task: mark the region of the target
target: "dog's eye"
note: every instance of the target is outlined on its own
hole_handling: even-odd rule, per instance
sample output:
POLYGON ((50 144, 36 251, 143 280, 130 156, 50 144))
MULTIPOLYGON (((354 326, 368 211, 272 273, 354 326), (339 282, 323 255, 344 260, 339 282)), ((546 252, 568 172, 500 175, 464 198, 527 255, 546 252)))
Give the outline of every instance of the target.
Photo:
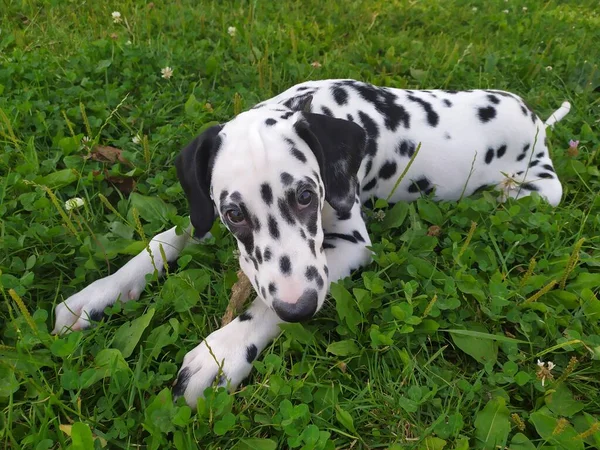
POLYGON ((313 193, 309 190, 303 190, 298 194, 297 199, 299 205, 302 206, 308 206, 311 202, 313 197, 313 193))
POLYGON ((243 213, 239 209, 235 208, 234 208, 227 210, 225 214, 228 220, 232 223, 238 225, 242 224, 245 220, 243 213))

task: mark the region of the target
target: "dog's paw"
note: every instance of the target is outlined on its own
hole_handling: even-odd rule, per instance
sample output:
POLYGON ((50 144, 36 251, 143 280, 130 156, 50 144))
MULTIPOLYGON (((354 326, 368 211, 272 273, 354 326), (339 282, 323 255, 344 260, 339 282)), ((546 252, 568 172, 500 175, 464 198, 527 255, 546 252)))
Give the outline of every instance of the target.
POLYGON ((97 321, 102 317, 104 309, 119 300, 123 302, 139 298, 145 284, 136 281, 135 277, 131 278, 125 273, 118 272, 94 282, 55 307, 55 326, 52 334, 60 334, 89 327, 92 321, 97 321))
POLYGON ((243 332, 241 323, 237 320, 211 334, 195 348, 186 354, 173 389, 174 398, 183 396, 189 406, 195 409, 198 397, 202 397, 205 389, 213 385, 228 387, 232 391, 250 374, 252 367, 252 363, 257 356, 259 350, 256 345, 248 341, 248 334, 243 332))

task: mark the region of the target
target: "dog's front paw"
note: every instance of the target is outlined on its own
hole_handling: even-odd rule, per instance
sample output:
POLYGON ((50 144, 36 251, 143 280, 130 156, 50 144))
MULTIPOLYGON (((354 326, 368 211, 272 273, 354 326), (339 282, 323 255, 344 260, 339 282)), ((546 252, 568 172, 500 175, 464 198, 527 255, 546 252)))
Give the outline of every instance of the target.
POLYGON ((94 282, 55 307, 55 326, 52 334, 64 333, 74 330, 80 330, 88 327, 92 321, 98 320, 102 317, 104 309, 119 300, 124 302, 138 298, 145 285, 124 272, 116 272, 115 274, 105 277, 94 282))
POLYGON ((211 334, 195 348, 186 354, 176 382, 173 391, 175 397, 183 396, 190 407, 195 408, 199 397, 203 396, 204 390, 215 383, 219 386, 224 386, 233 391, 249 374, 252 368, 252 363, 259 352, 257 346, 248 340, 248 334, 243 332, 244 325, 237 320, 211 334))

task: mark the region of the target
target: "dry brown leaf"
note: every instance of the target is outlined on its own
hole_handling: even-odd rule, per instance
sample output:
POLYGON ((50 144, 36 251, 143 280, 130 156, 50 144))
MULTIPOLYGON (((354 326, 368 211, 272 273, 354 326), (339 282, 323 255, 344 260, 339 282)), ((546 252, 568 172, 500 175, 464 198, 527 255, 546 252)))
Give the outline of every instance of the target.
MULTIPOLYGON (((109 174, 108 170, 104 169, 103 173, 104 173, 105 180, 113 184, 118 190, 124 194, 128 194, 134 191, 136 186, 136 182, 133 178, 129 177, 114 175, 109 174)), ((96 176, 100 174, 100 170, 94 170, 92 175, 96 176)))
POLYGON ((132 163, 122 156, 122 150, 115 147, 96 145, 88 157, 93 160, 105 163, 112 163, 119 162, 128 166, 133 167, 132 163))
POLYGON ((232 288, 232 292, 228 306, 222 318, 221 326, 224 326, 231 322, 241 311, 246 301, 250 296, 252 292, 252 286, 248 278, 241 269, 237 273, 238 279, 232 288))

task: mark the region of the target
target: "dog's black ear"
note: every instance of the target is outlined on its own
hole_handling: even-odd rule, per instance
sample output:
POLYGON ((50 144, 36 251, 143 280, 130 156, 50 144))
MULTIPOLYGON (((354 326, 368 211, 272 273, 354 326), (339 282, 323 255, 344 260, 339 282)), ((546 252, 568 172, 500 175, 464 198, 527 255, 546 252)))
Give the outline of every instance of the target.
POLYGON ((186 195, 189 205, 191 222, 194 227, 194 235, 199 238, 209 232, 215 219, 214 207, 210 195, 210 186, 213 163, 221 143, 220 133, 222 125, 216 125, 207 129, 184 148, 176 158, 175 163, 178 178, 186 195))
POLYGON ((362 127, 353 122, 319 114, 304 112, 301 119, 294 125, 297 133, 309 146, 317 158, 325 188, 325 199, 335 210, 341 213, 348 213, 353 207, 358 184, 357 173, 365 153, 366 134, 362 127))

